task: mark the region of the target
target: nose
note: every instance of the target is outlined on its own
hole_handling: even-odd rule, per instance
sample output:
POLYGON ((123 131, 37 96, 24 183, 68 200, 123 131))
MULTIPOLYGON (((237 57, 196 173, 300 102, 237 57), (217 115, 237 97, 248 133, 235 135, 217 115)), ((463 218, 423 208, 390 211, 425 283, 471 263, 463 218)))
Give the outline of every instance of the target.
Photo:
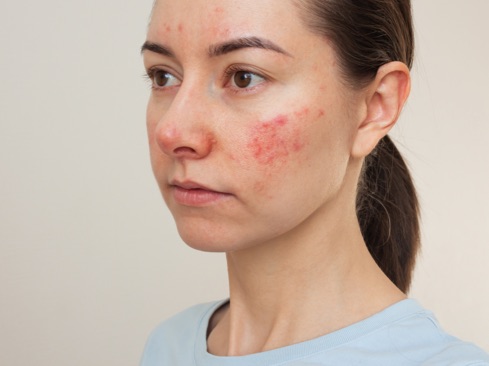
POLYGON ((154 136, 159 147, 162 152, 170 157, 178 159, 201 159, 207 156, 212 150, 215 143, 215 139, 212 127, 209 122, 211 113, 209 113, 210 103, 204 101, 202 96, 197 96, 194 94, 188 93, 181 87, 168 108, 159 119, 155 127, 154 136))

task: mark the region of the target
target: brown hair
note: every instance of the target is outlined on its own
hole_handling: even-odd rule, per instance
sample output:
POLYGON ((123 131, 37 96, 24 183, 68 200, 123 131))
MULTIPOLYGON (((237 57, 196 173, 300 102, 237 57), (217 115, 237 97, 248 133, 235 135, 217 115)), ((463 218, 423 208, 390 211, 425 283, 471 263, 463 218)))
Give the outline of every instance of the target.
MULTIPOLYGON (((342 69, 345 81, 353 88, 362 88, 374 79, 380 66, 392 61, 401 61, 411 68, 413 60, 414 42, 410 0, 296 0, 307 25, 316 33, 323 35, 332 42, 342 69)), ((365 158, 358 187, 356 203, 357 215, 364 239, 371 254, 379 266, 397 287, 406 293, 409 288, 419 244, 419 213, 416 192, 408 169, 400 153, 390 138, 385 136, 370 155, 365 158)))

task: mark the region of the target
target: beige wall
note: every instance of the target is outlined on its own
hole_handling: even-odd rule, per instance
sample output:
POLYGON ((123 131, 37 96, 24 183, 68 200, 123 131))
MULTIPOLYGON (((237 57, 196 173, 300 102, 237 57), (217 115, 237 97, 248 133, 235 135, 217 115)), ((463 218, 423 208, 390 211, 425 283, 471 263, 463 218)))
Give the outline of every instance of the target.
POLYGON ((417 41, 417 59, 413 76, 414 84, 411 99, 395 134, 403 145, 413 171, 421 198, 423 221, 423 252, 418 264, 412 296, 417 298, 427 307, 433 310, 445 328, 462 338, 473 341, 489 352, 489 231, 489 73, 487 69, 489 56, 489 24, 486 18, 489 7, 489 0, 415 0, 414 4, 417 41))
MULTIPOLYGON (((40 1, 0 2, 0 244, 0 365, 26 365, 137 365, 147 334, 158 321, 191 304, 227 296, 223 255, 193 252, 180 242, 150 174, 143 118, 148 87, 141 77, 143 70, 138 50, 144 39, 145 27, 152 1, 40 1)), ((418 0, 414 1, 418 42, 418 56, 414 73, 414 92, 395 134, 411 164, 419 188, 423 209, 424 250, 418 266, 412 295, 434 311, 448 330, 489 350, 489 264, 489 181, 488 156, 489 120, 488 24, 489 2, 485 0, 418 0)))

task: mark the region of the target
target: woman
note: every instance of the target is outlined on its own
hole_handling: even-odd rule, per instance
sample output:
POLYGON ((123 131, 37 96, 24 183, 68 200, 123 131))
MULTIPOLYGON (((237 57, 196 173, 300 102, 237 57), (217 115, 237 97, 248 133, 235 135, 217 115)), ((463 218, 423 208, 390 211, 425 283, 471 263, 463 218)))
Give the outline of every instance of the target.
POLYGON ((413 35, 409 0, 251 0, 247 1, 159 0, 155 4, 146 42, 142 49, 152 91, 147 110, 147 123, 152 165, 157 182, 185 243, 198 250, 226 252, 230 287, 230 300, 195 306, 164 322, 150 337, 141 365, 402 365, 435 364, 489 365, 489 357, 481 350, 444 333, 430 313, 406 297, 419 244, 418 209, 414 188, 403 160, 387 134, 397 120, 411 88, 409 72, 413 55, 413 35))

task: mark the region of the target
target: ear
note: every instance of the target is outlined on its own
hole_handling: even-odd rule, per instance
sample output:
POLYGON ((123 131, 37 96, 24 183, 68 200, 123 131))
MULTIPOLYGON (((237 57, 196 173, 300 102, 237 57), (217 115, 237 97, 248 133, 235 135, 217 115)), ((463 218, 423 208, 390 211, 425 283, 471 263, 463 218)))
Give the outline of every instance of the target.
POLYGON ((397 121, 404 104, 409 94, 411 85, 409 69, 404 63, 395 61, 386 64, 379 68, 375 79, 367 89, 366 101, 366 112, 365 116, 358 127, 353 143, 351 153, 352 157, 362 158, 368 155, 375 147, 380 140, 387 134, 397 121))

